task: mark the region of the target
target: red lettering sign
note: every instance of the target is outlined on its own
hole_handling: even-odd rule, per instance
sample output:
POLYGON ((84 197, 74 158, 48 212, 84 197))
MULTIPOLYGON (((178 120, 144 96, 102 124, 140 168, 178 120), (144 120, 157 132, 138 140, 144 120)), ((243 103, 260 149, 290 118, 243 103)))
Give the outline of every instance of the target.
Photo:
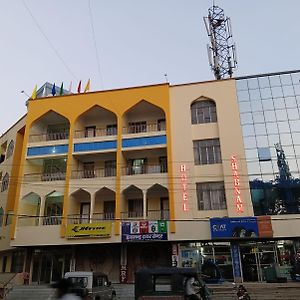
POLYGON ((187 168, 185 164, 181 164, 180 167, 180 176, 182 192, 182 203, 183 211, 188 211, 188 194, 187 187, 188 189, 187 178, 187 168))
POLYGON ((244 208, 242 198, 241 199, 240 180, 238 170, 238 166, 237 159, 235 155, 232 155, 231 158, 231 164, 233 179, 234 190, 235 200, 236 212, 241 213, 245 212, 244 211, 244 208))

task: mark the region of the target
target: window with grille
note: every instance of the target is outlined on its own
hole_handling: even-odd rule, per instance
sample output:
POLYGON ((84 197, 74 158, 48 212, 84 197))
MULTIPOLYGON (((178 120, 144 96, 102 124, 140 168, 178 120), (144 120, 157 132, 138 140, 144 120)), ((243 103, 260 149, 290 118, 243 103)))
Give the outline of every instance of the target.
POLYGON ((224 182, 209 182, 205 183, 196 183, 197 198, 198 204, 198 210, 221 210, 226 209, 226 200, 225 193, 224 182))
POLYGON ((7 151, 6 159, 7 159, 12 156, 14 149, 14 142, 15 141, 11 140, 8 146, 7 151))
POLYGON ((1 188, 1 192, 3 192, 7 190, 8 189, 9 181, 9 174, 7 173, 3 176, 1 188))
POLYGON ((143 200, 141 199, 129 199, 128 202, 128 217, 142 217, 143 215, 143 200))
POLYGON ((192 124, 196 124, 207 123, 217 122, 217 120, 216 105, 214 101, 209 100, 205 100, 201 101, 197 101, 191 104, 191 112, 192 124))
POLYGON ((196 165, 214 164, 222 162, 220 146, 220 142, 219 139, 207 139, 205 140, 199 140, 193 141, 194 151, 194 160, 196 165))

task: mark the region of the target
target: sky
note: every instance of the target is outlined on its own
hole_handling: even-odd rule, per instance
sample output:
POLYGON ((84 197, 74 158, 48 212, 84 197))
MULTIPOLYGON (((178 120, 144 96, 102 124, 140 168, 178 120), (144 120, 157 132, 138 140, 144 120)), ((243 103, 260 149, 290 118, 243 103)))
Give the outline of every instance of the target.
MULTIPOLYGON (((215 79, 208 63, 206 47, 208 40, 203 20, 212 4, 212 0, 23 0, 0 0, 0 80, 1 96, 0 119, 0 135, 4 132, 26 113, 25 103, 37 83, 38 88, 46 82, 54 83, 59 86, 63 83, 68 90, 71 80, 74 93, 81 79, 84 86, 90 77, 92 91, 164 83, 167 79, 170 84, 177 84, 210 80, 215 79)), ((300 0, 215 0, 215 4, 223 8, 226 16, 231 18, 233 37, 237 48, 238 68, 234 74, 235 77, 240 76, 300 69, 299 51, 300 47, 300 29, 299 22, 300 0)))

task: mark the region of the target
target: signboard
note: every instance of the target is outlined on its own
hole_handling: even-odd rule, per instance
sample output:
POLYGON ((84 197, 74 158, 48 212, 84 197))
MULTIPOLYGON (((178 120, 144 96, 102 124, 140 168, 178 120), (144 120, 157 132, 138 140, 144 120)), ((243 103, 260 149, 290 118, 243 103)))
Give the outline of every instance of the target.
POLYGON ((148 241, 159 240, 167 240, 167 221, 129 221, 127 222, 122 222, 122 242, 148 241))
POLYGON ((231 246, 231 253, 233 270, 234 278, 235 281, 239 281, 242 277, 242 271, 241 267, 240 254, 239 245, 234 243, 232 243, 231 246))
POLYGON ((244 212, 244 208, 243 201, 241 195, 240 180, 238 167, 236 155, 232 155, 231 158, 231 166, 233 178, 234 196, 234 200, 237 214, 238 213, 242 213, 244 212))
POLYGON ((185 164, 181 164, 180 167, 180 176, 182 191, 182 203, 183 211, 188 211, 188 197, 187 186, 188 188, 187 179, 187 167, 185 164))
POLYGON ((127 283, 128 281, 128 269, 127 265, 121 265, 120 268, 120 283, 127 283))
POLYGON ((111 222, 100 222, 96 223, 78 224, 67 225, 66 232, 66 237, 69 238, 78 238, 95 237, 99 237, 103 238, 112 236, 111 235, 111 222))

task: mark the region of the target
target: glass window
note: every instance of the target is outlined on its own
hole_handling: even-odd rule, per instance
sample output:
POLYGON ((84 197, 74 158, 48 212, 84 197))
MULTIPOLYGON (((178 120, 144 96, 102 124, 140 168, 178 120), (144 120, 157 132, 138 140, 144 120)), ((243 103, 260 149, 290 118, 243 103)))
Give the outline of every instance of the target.
POLYGON ((259 88, 258 83, 258 82, 257 78, 250 78, 252 79, 248 79, 248 88, 251 89, 257 89, 259 88))
POLYGON ((255 134, 254 130, 254 126, 252 125, 245 125, 242 127, 243 135, 246 136, 254 136, 255 134))
POLYGON ((143 200, 141 199, 128 199, 128 216, 131 217, 142 217, 143 215, 143 200))
POLYGON ((278 130, 277 123, 266 123, 266 128, 268 136, 270 134, 278 134, 278 130))
POLYGON ((248 90, 247 80, 237 80, 236 82, 237 90, 240 91, 244 90, 248 90))
POLYGON ((259 77, 258 79, 260 88, 265 88, 270 86, 269 78, 267 77, 259 77))
MULTIPOLYGON (((287 146, 291 146, 292 144, 292 138, 290 133, 284 133, 286 134, 281 134, 280 137, 281 144, 284 146, 284 145, 287 146)), ((285 147, 284 150, 286 149, 285 147)))
MULTIPOLYGON (((289 165, 290 163, 293 160, 291 159, 295 159, 295 154, 293 145, 292 147, 290 142, 289 144, 284 145, 284 148, 283 148, 285 155, 288 160, 289 165)), ((286 140, 287 142, 289 141, 287 140, 286 140)))
POLYGON ((265 120, 268 122, 276 121, 276 117, 275 112, 274 110, 269 110, 271 111, 264 111, 265 120))
POLYGON ((287 113, 289 121, 290 120, 296 120, 300 118, 299 115, 298 109, 294 108, 293 110, 293 108, 289 108, 288 110, 287 108, 287 113))
POLYGON ((15 141, 11 140, 8 146, 6 155, 6 159, 7 159, 12 156, 14 149, 14 142, 15 141))
MULTIPOLYGON (((260 164, 261 172, 263 174, 273 175, 273 169, 272 163, 269 158, 269 160, 262 161, 260 164)), ((273 176, 271 177, 275 178, 273 176)), ((270 179, 272 178, 267 178, 270 179)))
POLYGON ((256 141, 255 137, 244 137, 244 140, 245 148, 248 149, 256 148, 256 141))
POLYGON ((260 169, 260 165, 258 161, 257 162, 255 161, 250 161, 252 162, 247 162, 248 172, 248 173, 252 175, 259 176, 261 174, 260 169))
POLYGON ((275 109, 281 109, 285 108, 285 103, 284 98, 277 98, 273 100, 275 109))
POLYGON ((251 149, 249 150, 245 150, 246 158, 249 159, 253 159, 253 158, 257 159, 258 157, 257 150, 255 149, 251 149))
POLYGON ((224 182, 211 182, 207 183, 196 183, 197 196, 198 204, 198 210, 219 210, 226 209, 226 202, 225 193, 224 182))
POLYGON ((275 144, 278 143, 280 139, 279 140, 279 135, 275 134, 277 135, 268 135, 269 145, 270 147, 274 147, 275 144))
MULTIPOLYGON (((292 133, 292 135, 293 141, 295 145, 300 145, 300 132, 296 132, 292 133)), ((296 153, 300 153, 300 152, 296 152, 296 153)))
POLYGON ((260 90, 261 98, 263 99, 267 99, 272 97, 271 90, 270 88, 265 88, 260 90))
POLYGON ((276 123, 278 124, 279 133, 283 133, 290 132, 290 130, 289 123, 287 122, 280 122, 276 123))
POLYGON ((294 157, 293 158, 289 160, 289 163, 288 161, 290 171, 295 173, 298 172, 298 166, 296 161, 294 157))
POLYGON ((284 85, 292 85, 292 81, 291 74, 282 74, 281 76, 280 74, 281 84, 284 85))
POLYGON ((106 135, 117 135, 117 124, 109 124, 111 125, 106 125, 106 135))
POLYGON ((270 110, 274 110, 274 107, 273 100, 271 97, 270 99, 262 100, 262 104, 264 112, 265 111, 270 110))
POLYGON ((249 90, 250 99, 251 101, 253 100, 257 100, 261 99, 259 90, 257 89, 253 90, 249 90))
POLYGON ((285 86, 281 87, 283 88, 283 94, 285 97, 290 96, 294 96, 295 94, 294 95, 294 90, 293 86, 285 86))
POLYGON ((286 97, 285 100, 285 104, 287 108, 292 108, 297 107, 297 105, 295 97, 286 97))
POLYGON ((300 80, 300 73, 293 73, 291 74, 292 80, 294 85, 299 84, 300 80))
POLYGON ((138 122, 129 122, 129 133, 136 133, 147 132, 147 125, 146 121, 140 121, 138 122))
POLYGON ((194 160, 196 165, 200 165, 211 164, 220 163, 222 162, 221 158, 221 154, 220 145, 219 139, 209 139, 205 140, 197 140, 193 142, 194 148, 194 160))
POLYGON ((277 121, 286 121, 287 119, 287 113, 285 109, 280 109, 282 110, 275 110, 277 121))
POLYGON ((265 135, 267 134, 266 129, 266 128, 265 124, 255 124, 255 131, 256 135, 265 135))
POLYGON ((203 100, 201 101, 197 101, 191 104, 191 110, 192 124, 196 124, 207 123, 217 122, 217 120, 216 105, 214 101, 207 100, 203 100))
POLYGON ((7 190, 8 189, 9 181, 9 175, 7 172, 3 177, 1 187, 1 192, 3 192, 7 190))
POLYGON ((300 95, 300 85, 299 84, 297 85, 292 86, 294 87, 294 91, 295 95, 300 95))
POLYGON ((265 147, 263 148, 259 148, 257 149, 259 161, 267 161, 271 160, 271 153, 269 147, 265 147))
POLYGON ((242 125, 245 124, 253 123, 252 113, 242 113, 241 115, 240 113, 241 123, 242 125))
POLYGON ((283 94, 282 87, 271 87, 272 94, 273 98, 283 97, 283 94))
POLYGON ((281 84, 280 79, 278 75, 274 75, 276 76, 271 76, 269 77, 270 83, 270 84, 272 87, 277 86, 281 86, 281 84))
POLYGON ((240 109, 240 111, 241 113, 246 112, 251 112, 251 109, 250 102, 241 102, 239 103, 240 109))
POLYGON ((251 101, 251 107, 253 112, 260 111, 264 110, 262 108, 262 103, 259 99, 259 101, 251 101))
POLYGON ((290 121, 289 124, 290 122, 291 131, 294 132, 299 132, 300 130, 300 120, 296 120, 294 121, 290 121))
POLYGON ((264 136, 256 136, 257 146, 258 147, 267 147, 268 145, 268 140, 266 135, 264 136))
POLYGON ((132 159, 128 160, 128 175, 145 174, 147 166, 147 159, 145 158, 139 158, 135 159, 132 159))
POLYGON ((254 114, 253 112, 253 117, 254 123, 263 123, 264 121, 264 116, 262 112, 255 112, 254 114))
POLYGON ((240 102, 243 101, 248 101, 250 100, 249 95, 249 94, 248 90, 244 91, 238 91, 237 96, 238 94, 238 98, 240 102))

